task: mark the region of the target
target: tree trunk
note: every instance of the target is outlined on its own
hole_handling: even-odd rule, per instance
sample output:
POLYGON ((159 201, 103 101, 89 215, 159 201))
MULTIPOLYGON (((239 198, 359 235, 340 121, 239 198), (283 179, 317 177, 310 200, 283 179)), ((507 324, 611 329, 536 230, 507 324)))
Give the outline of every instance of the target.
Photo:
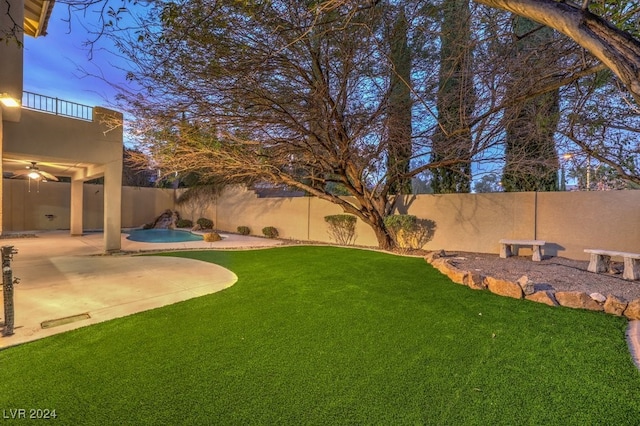
POLYGON ((512 12, 516 14, 530 19, 557 30, 569 37, 605 64, 622 82, 630 92, 638 104, 640 104, 640 41, 629 34, 613 26, 599 17, 576 6, 555 0, 473 0, 478 3, 512 12))
POLYGON ((392 251, 395 247, 395 243, 394 241, 387 231, 382 220, 380 220, 373 223, 368 223, 374 231, 376 238, 378 242, 378 247, 383 250, 387 250, 392 251))

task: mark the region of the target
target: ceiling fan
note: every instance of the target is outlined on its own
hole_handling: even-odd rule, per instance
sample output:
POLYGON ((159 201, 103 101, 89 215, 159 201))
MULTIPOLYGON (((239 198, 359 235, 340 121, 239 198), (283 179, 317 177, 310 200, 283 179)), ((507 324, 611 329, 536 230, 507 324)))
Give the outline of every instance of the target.
POLYGON ((26 169, 13 172, 13 178, 25 176, 31 179, 45 182, 50 180, 53 181, 59 181, 59 179, 53 175, 47 172, 40 170, 36 162, 31 162, 31 166, 26 166, 26 169))

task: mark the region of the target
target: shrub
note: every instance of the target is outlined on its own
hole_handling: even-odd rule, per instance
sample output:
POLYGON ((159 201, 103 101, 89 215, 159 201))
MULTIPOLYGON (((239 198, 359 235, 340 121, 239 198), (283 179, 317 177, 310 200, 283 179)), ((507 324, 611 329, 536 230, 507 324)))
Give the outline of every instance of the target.
POLYGON ((246 226, 238 226, 237 228, 237 232, 242 235, 249 235, 250 233, 250 228, 246 226))
POLYGON ((279 234, 276 228, 271 226, 267 226, 262 229, 263 236, 264 235, 269 238, 277 238, 279 234))
POLYGON ((398 248, 402 251, 406 251, 412 249, 421 249, 427 242, 433 238, 436 226, 432 220, 424 219, 418 219, 412 215, 394 215, 385 217, 384 222, 385 226, 391 235, 398 248))
POLYGON ((335 240, 338 244, 345 245, 350 245, 355 241, 356 235, 355 228, 356 230, 357 217, 355 216, 344 214, 340 214, 336 215, 329 215, 324 217, 325 222, 328 224, 328 232, 331 238, 335 240))
POLYGON ((194 225, 193 224, 192 220, 186 219, 180 219, 176 221, 176 227, 179 228, 190 228, 194 225))
POLYGON ((222 240, 222 238, 218 233, 214 232, 211 232, 203 234, 203 237, 204 241, 209 242, 213 242, 222 240))
POLYGON ((214 224, 212 220, 205 218, 199 218, 196 222, 200 229, 212 229, 214 224))

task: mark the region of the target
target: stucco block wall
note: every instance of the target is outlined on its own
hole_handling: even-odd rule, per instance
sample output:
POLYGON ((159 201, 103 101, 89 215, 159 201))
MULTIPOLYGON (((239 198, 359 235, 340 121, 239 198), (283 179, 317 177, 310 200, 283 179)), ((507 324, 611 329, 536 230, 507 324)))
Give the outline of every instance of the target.
MULTIPOLYGON (((538 237, 551 243, 547 250, 556 248, 559 256, 581 259, 589 258, 582 252, 586 248, 597 248, 640 253, 640 191, 610 191, 538 193, 538 237)), ((554 255, 553 250, 549 254, 554 255)))
MULTIPOLYGON (((395 213, 406 213, 434 221, 436 228, 433 240, 426 244, 425 249, 493 253, 499 253, 498 240, 502 238, 542 239, 548 242, 542 254, 579 259, 589 259, 583 251, 587 247, 640 252, 640 191, 461 194, 406 196, 396 199, 395 213)), ((195 220, 202 216, 213 220, 217 229, 235 233, 238 226, 250 226, 253 235, 262 235, 262 227, 275 226, 283 239, 331 242, 324 219, 327 215, 344 213, 338 205, 313 197, 275 198, 258 198, 253 191, 231 187, 219 196, 190 211, 184 207, 176 206, 175 201, 181 190, 123 187, 122 196, 122 224, 124 228, 140 226, 151 221, 165 209, 177 209, 183 217, 195 220)), ((70 184, 50 182, 41 183, 39 193, 34 181, 29 192, 27 179, 4 179, 4 213, 3 223, 6 231, 69 229, 70 184)), ((103 186, 84 184, 83 189, 84 229, 101 229, 103 225, 103 186)), ((358 219, 356 245, 376 246, 378 241, 370 228, 358 219)), ((527 255, 531 251, 523 248, 520 254, 527 255)))
MULTIPOLYGON (((583 250, 588 247, 640 252, 640 191, 596 191, 590 192, 514 193, 424 195, 398 197, 394 212, 413 215, 434 221, 436 226, 434 237, 424 249, 492 253, 499 253, 499 240, 503 238, 526 239, 541 239, 547 241, 543 254, 579 259, 589 259, 583 250)), ((326 215, 344 213, 337 205, 313 197, 258 199, 252 191, 232 189, 222 194, 209 211, 218 229, 235 232, 238 225, 250 226, 253 235, 261 235, 262 226, 276 226, 282 238, 327 242, 331 242, 324 219, 326 215)), ((356 245, 375 246, 377 242, 372 229, 358 220, 356 245)), ((526 256, 532 252, 529 248, 522 248, 519 253, 526 256)))
MULTIPOLYGON (((332 242, 329 237, 324 217, 328 215, 344 213, 340 207, 332 203, 313 197, 271 198, 258 198, 253 191, 240 188, 231 188, 224 191, 207 209, 207 217, 213 220, 216 228, 225 231, 236 232, 238 226, 249 226, 252 235, 262 236, 262 229, 267 226, 272 226, 278 229, 280 238, 309 241, 332 242)), ((356 245, 377 246, 377 241, 371 228, 359 221, 357 225, 357 234, 356 245)), ((190 208, 177 206, 176 208, 183 217, 191 218, 189 214, 190 208)))
POLYGON ((424 248, 428 249, 442 249, 494 253, 499 251, 498 240, 502 238, 534 238, 535 232, 533 209, 536 193, 493 193, 491 194, 467 194, 423 195, 399 198, 396 204, 396 213, 411 214, 419 218, 433 220, 436 226, 434 237, 424 248))

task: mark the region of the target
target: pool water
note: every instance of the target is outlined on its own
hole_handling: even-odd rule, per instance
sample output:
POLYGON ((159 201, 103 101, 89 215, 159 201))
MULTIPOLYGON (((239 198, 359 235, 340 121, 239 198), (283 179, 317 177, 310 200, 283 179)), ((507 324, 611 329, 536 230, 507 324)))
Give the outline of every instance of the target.
POLYGON ((201 235, 197 235, 187 231, 166 229, 136 229, 126 232, 130 235, 126 238, 132 241, 152 243, 168 243, 194 241, 203 241, 203 237, 201 235))

